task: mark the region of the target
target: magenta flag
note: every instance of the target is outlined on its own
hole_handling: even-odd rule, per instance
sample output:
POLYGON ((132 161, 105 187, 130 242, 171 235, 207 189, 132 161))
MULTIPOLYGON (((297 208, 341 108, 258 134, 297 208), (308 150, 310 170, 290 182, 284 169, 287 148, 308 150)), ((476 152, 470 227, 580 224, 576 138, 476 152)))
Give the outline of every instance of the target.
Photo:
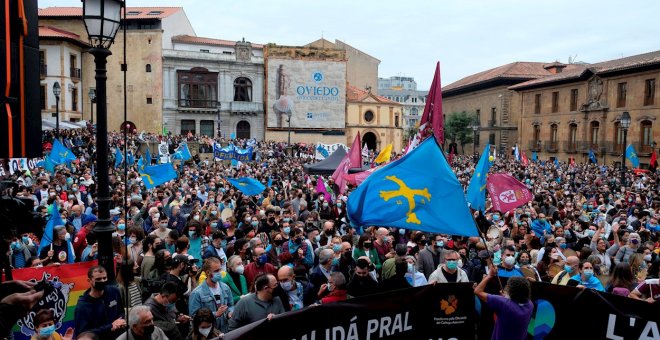
POLYGON ((359 130, 348 154, 346 154, 333 174, 332 177, 334 181, 337 185, 339 189, 339 193, 342 194, 344 193, 346 184, 346 180, 345 176, 348 175, 349 169, 356 167, 362 167, 362 160, 360 144, 361 144, 360 134, 359 130))
MULTIPOLYGON (((440 63, 437 62, 436 68, 423 113, 420 123, 420 133, 423 125, 427 129, 432 128, 434 137, 435 137, 439 144, 444 145, 444 130, 441 86, 440 67, 440 63)), ((422 134, 422 139, 424 139, 424 134, 422 134)))
POLYGON ((317 179, 317 184, 316 189, 317 193, 321 193, 324 194, 325 199, 328 200, 332 200, 332 197, 328 192, 325 185, 322 177, 320 175, 317 179))
POLYGON ((502 212, 507 212, 520 206, 532 200, 533 196, 524 184, 507 174, 490 174, 487 178, 487 188, 494 210, 502 212))

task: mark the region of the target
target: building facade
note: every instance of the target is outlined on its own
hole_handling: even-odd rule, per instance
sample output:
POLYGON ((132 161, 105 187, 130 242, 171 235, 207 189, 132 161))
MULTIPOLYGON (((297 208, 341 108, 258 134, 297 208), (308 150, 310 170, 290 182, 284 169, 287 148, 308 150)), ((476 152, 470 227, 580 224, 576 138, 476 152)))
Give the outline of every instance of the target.
POLYGON ((263 141, 265 120, 263 95, 264 81, 264 69, 263 46, 243 40, 237 42, 184 35, 172 37, 172 49, 163 49, 163 126, 174 134, 188 134, 221 137, 253 138, 263 141))
POLYGON ((59 101, 59 122, 71 121, 76 122, 90 117, 83 117, 81 103, 83 86, 81 76, 82 55, 84 50, 89 47, 86 41, 81 40, 79 35, 53 27, 45 26, 39 26, 40 47, 39 51, 40 83, 40 103, 42 119, 50 121, 56 121, 57 102, 53 90, 54 83, 58 82, 61 90, 59 101))
POLYGON ((428 91, 422 91, 398 89, 393 89, 389 88, 387 89, 381 89, 379 95, 402 105, 403 118, 402 123, 403 127, 406 132, 405 134, 410 134, 418 125, 422 115, 426 103, 426 99, 428 95, 428 91))
POLYGON ((660 136, 660 130, 657 126, 660 115, 660 96, 655 86, 660 79, 660 51, 648 53, 594 64, 580 65, 576 68, 547 77, 518 84, 509 88, 520 93, 521 121, 521 147, 528 152, 537 152, 540 159, 557 159, 564 162, 571 158, 586 162, 590 149, 595 153, 600 164, 620 164, 626 144, 632 144, 635 148, 643 168, 648 166, 650 156, 656 142, 660 136), (627 132, 627 140, 624 144, 624 131, 620 122, 623 112, 630 112, 631 124, 627 132))
POLYGON ((366 145, 369 150, 378 152, 391 143, 393 147, 393 151, 398 152, 402 151, 403 139, 402 114, 402 105, 396 102, 362 89, 349 85, 347 88, 347 107, 346 136, 345 141, 346 145, 351 145, 357 133, 361 134, 362 145, 366 145))
POLYGON ((490 144, 502 155, 511 155, 511 149, 518 141, 518 133, 520 129, 520 121, 519 94, 515 91, 509 89, 510 86, 531 80, 550 76, 567 66, 533 62, 515 62, 475 74, 461 79, 442 88, 443 104, 443 112, 446 117, 453 113, 466 112, 475 116, 478 129, 473 133, 474 143, 464 145, 464 152, 481 151, 486 144, 490 144))
POLYGON ((379 91, 384 90, 396 90, 417 91, 417 84, 413 77, 394 76, 387 78, 378 77, 378 86, 379 94, 383 94, 379 91))
MULTIPOLYGON (((129 7, 125 10, 127 15, 126 36, 127 84, 126 88, 127 118, 126 125, 124 123, 124 75, 121 69, 123 63, 124 37, 121 29, 117 34, 114 44, 110 48, 112 54, 107 61, 107 99, 108 127, 109 131, 116 131, 126 126, 138 132, 143 131, 160 133, 163 129, 163 49, 172 47, 171 37, 178 35, 196 35, 182 8, 178 7, 129 7)), ((78 35, 82 41, 89 41, 82 18, 82 7, 50 7, 39 10, 39 25, 52 27, 78 35)), ((89 90, 95 88, 94 56, 83 52, 81 59, 80 103, 83 117, 90 117, 91 113, 89 90)))

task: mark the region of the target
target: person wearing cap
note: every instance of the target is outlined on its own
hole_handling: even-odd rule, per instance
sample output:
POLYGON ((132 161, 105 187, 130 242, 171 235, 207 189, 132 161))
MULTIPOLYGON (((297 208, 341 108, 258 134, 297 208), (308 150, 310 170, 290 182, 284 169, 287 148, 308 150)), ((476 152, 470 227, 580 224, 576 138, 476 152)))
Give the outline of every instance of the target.
POLYGON ((80 258, 82 252, 87 245, 86 236, 89 232, 93 230, 97 220, 96 216, 92 215, 83 215, 82 222, 82 227, 77 233, 75 237, 73 242, 74 252, 76 257, 80 258))

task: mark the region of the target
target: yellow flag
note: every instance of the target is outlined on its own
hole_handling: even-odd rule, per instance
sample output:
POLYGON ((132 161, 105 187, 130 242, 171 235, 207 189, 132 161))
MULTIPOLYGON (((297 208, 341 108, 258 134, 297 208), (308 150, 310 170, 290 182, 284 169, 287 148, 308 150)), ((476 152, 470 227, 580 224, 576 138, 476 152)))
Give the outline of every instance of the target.
POLYGON ((376 158, 374 162, 377 163, 384 163, 389 161, 391 156, 392 148, 392 144, 388 144, 379 154, 377 158, 376 158))

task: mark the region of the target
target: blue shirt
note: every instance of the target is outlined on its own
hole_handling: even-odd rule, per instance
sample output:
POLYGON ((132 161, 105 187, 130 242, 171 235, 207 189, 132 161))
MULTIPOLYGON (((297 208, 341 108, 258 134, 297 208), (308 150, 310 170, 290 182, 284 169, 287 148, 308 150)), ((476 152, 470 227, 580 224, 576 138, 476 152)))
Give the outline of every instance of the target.
POLYGON ((587 288, 593 289, 599 291, 604 291, 604 286, 603 288, 602 284, 598 278, 594 276, 591 276, 588 280, 584 281, 582 279, 582 275, 578 274, 570 278, 579 282, 581 286, 582 285, 587 288))

